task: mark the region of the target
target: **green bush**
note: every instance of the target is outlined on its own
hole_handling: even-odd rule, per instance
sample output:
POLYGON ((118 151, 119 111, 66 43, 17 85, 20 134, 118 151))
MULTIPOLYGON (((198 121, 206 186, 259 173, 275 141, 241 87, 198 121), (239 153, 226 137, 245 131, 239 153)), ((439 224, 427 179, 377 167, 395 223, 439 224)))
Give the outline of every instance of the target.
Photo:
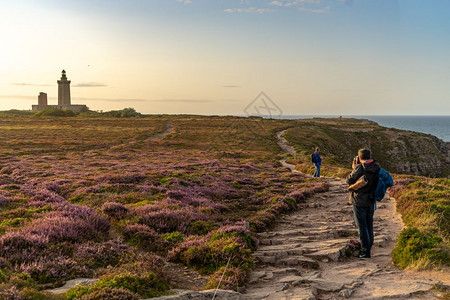
POLYGON ((197 235, 205 235, 211 231, 219 228, 218 227, 213 221, 211 221, 195 220, 189 224, 188 228, 190 233, 197 235))
POLYGON ((163 295, 170 287, 165 281, 157 277, 152 271, 144 274, 138 274, 127 272, 126 273, 107 275, 101 277, 99 281, 90 286, 82 286, 71 289, 67 292, 66 297, 68 299, 79 299, 84 296, 105 288, 116 289, 125 289, 140 296, 145 298, 163 295))
POLYGON ((110 117, 117 118, 142 117, 142 114, 138 112, 133 108, 125 108, 121 110, 110 111, 104 112, 89 111, 83 112, 79 114, 79 117, 86 118, 110 117))
POLYGON ((240 287, 244 286, 247 280, 247 274, 242 269, 232 267, 228 268, 222 267, 211 275, 208 282, 205 287, 205 289, 214 289, 216 288, 232 290, 236 290, 240 287))
POLYGON ((169 253, 170 260, 181 262, 195 269, 204 274, 211 274, 227 264, 230 258, 229 266, 239 268, 245 272, 249 272, 254 263, 251 249, 254 249, 255 244, 247 232, 223 232, 219 230, 206 236, 191 237, 179 245, 169 253))
POLYGON ((76 115, 73 111, 69 110, 64 110, 53 108, 48 108, 50 109, 45 109, 37 112, 32 116, 39 117, 45 117, 49 116, 60 117, 73 117, 76 115))
POLYGON ((411 227, 404 230, 399 235, 396 247, 393 249, 392 256, 394 264, 403 269, 409 266, 413 266, 414 265, 419 268, 427 267, 429 264, 436 265, 442 264, 446 265, 450 265, 450 255, 448 250, 443 249, 442 238, 434 234, 430 233, 422 232, 419 229, 411 227))
POLYGON ((183 233, 176 231, 175 232, 167 233, 163 235, 162 234, 162 238, 168 242, 172 243, 174 244, 179 243, 183 241, 185 237, 183 233))

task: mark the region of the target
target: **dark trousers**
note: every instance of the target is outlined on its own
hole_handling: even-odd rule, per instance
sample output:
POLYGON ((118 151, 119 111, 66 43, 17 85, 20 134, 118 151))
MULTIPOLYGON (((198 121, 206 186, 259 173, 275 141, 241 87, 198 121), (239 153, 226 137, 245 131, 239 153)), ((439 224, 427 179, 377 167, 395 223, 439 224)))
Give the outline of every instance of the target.
POLYGON ((353 209, 355 222, 358 228, 362 250, 363 251, 367 251, 369 254, 374 240, 373 227, 373 223, 374 207, 372 206, 365 207, 353 205, 353 209))

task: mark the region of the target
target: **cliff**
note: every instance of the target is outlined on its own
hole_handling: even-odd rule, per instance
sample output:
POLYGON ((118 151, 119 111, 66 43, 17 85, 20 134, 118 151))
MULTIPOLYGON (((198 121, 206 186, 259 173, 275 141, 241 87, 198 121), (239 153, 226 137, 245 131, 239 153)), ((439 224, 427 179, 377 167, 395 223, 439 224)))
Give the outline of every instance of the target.
POLYGON ((300 156, 300 160, 307 160, 310 154, 316 146, 320 147, 326 164, 348 168, 359 148, 368 148, 372 150, 374 158, 380 162, 383 167, 394 173, 398 173, 436 177, 445 177, 450 175, 450 144, 443 141, 432 135, 415 132, 383 127, 372 121, 366 120, 340 118, 338 119, 322 119, 298 120, 297 125, 286 132, 286 138, 296 149, 300 156))

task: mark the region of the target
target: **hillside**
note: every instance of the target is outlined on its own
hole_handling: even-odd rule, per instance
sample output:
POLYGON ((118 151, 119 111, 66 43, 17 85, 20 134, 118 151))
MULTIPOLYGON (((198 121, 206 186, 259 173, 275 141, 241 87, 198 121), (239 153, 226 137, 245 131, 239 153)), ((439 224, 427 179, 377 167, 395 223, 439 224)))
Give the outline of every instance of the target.
MULTIPOLYGON (((24 299, 78 299, 86 295, 94 299, 117 293, 132 299, 162 295, 170 288, 197 289, 217 286, 227 265, 227 272, 220 286, 229 289, 236 289, 246 283, 256 262, 253 253, 258 245, 254 234, 273 228, 283 214, 300 210, 305 199, 315 194, 327 191, 330 185, 325 180, 308 178, 305 174, 289 172, 278 160, 289 156, 281 151, 276 138, 277 133, 286 130, 286 137, 301 154, 294 160, 307 159, 311 148, 320 142, 326 163, 333 168, 345 167, 362 144, 350 141, 353 136, 361 136, 357 128, 371 135, 371 147, 391 146, 409 166, 417 162, 417 158, 404 153, 418 153, 417 146, 427 150, 420 154, 421 161, 443 156, 436 147, 437 140, 425 135, 382 128, 371 122, 355 120, 269 120, 256 118, 181 116, 153 116, 142 118, 39 118, 19 117, 0 119, 0 286, 0 297, 24 299), (43 292, 78 278, 89 278, 96 283, 53 296, 43 292), (395 134, 403 138, 403 144, 387 139, 395 134)), ((380 152, 375 152, 385 166, 391 167, 380 152)))
POLYGON ((383 167, 394 173, 429 176, 434 177, 445 177, 450 175, 450 143, 446 143, 431 135, 426 134, 383 127, 369 120, 343 119, 323 119, 301 120, 296 121, 296 126, 289 129, 285 136, 297 151, 300 164, 306 162, 310 168, 309 157, 315 146, 320 147, 322 154, 325 158, 325 166, 330 165, 348 168, 359 148, 367 147, 372 150, 374 158, 380 162, 383 167))

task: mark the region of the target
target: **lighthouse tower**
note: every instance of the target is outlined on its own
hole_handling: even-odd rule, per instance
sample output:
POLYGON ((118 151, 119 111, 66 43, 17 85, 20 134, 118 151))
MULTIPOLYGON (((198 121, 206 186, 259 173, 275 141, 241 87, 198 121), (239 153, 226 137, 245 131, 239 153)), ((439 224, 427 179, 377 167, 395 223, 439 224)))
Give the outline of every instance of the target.
POLYGON ((58 104, 61 108, 66 107, 70 107, 71 103, 70 86, 71 81, 67 79, 65 70, 62 70, 62 75, 61 79, 57 81, 58 85, 58 104))

